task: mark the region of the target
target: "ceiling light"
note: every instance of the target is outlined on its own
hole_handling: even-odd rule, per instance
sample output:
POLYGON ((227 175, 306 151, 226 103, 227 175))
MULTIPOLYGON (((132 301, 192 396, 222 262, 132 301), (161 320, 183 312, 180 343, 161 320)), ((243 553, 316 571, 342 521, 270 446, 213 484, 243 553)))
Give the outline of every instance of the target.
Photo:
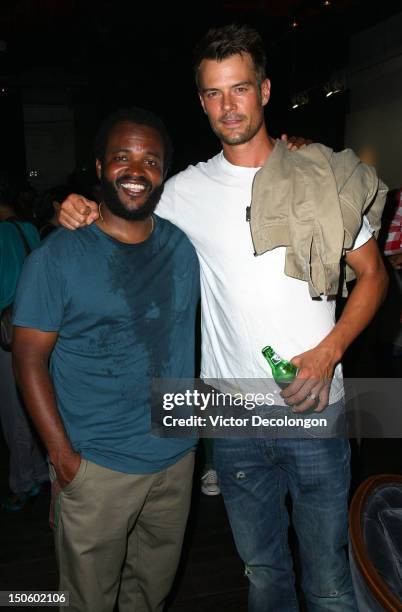
POLYGON ((291 102, 291 109, 293 110, 302 106, 306 105, 309 101, 309 97, 307 92, 300 92, 292 97, 291 102))
POLYGON ((345 91, 346 87, 345 77, 334 77, 329 80, 324 86, 324 92, 326 97, 329 97, 335 94, 340 93, 345 91))

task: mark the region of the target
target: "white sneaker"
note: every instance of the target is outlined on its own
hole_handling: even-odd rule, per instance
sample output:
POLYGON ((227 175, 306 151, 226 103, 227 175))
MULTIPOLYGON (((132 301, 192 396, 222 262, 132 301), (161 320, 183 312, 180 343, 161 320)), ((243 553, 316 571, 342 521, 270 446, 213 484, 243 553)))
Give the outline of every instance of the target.
POLYGON ((216 470, 211 469, 205 472, 201 478, 201 490, 203 494, 210 496, 220 495, 220 489, 218 483, 218 479, 216 470))

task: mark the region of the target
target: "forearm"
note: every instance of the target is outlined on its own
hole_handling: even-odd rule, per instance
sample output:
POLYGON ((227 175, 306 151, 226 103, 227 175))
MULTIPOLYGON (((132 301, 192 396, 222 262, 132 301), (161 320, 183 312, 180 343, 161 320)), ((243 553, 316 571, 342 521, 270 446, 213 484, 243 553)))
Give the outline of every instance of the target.
POLYGON ((358 278, 357 282, 346 303, 343 313, 331 332, 324 339, 318 346, 329 349, 333 353, 335 362, 339 362, 349 346, 366 327, 373 318, 385 297, 388 285, 388 278, 384 268, 373 273, 369 272, 362 275, 358 278))
POLYGON ((315 406, 315 398, 319 398, 318 404, 314 409, 319 412, 325 408, 329 400, 330 381, 335 367, 349 346, 373 318, 386 294, 388 283, 388 277, 375 241, 371 239, 366 244, 347 255, 346 260, 356 273, 357 281, 355 286, 349 297, 342 315, 330 333, 317 345, 311 349, 293 358, 291 362, 299 368, 298 377, 282 392, 282 396, 289 405, 296 405, 295 412, 302 412, 315 406))
POLYGON ((57 464, 62 456, 71 454, 73 450, 59 413, 53 386, 48 369, 47 360, 36 357, 19 357, 17 352, 14 356, 14 367, 18 384, 23 395, 25 406, 39 434, 45 445, 52 463, 57 464))

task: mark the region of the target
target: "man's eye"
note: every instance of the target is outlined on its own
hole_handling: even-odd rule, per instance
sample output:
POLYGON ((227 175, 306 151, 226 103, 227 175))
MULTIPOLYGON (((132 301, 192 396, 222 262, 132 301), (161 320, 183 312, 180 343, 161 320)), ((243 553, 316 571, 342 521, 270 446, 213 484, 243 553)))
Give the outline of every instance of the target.
POLYGON ((146 160, 147 165, 151 166, 152 167, 158 167, 158 163, 157 161, 152 159, 147 159, 149 160, 146 160))
POLYGON ((248 90, 247 89, 246 87, 240 87, 236 88, 236 91, 239 93, 244 93, 248 90))
POLYGON ((209 99, 216 97, 218 92, 214 91, 213 91, 206 93, 206 97, 209 99))
POLYGON ((114 158, 114 160, 119 162, 122 161, 127 161, 127 157, 123 155, 116 155, 114 158))

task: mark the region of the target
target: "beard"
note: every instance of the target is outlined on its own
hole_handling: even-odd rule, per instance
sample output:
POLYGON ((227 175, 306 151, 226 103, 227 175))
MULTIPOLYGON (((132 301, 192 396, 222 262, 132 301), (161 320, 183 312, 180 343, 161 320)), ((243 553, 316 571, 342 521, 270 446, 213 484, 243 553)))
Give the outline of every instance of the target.
MULTIPOLYGON (((103 173, 100 180, 101 197, 104 203, 113 215, 131 221, 141 221, 151 216, 155 209, 161 197, 164 187, 163 183, 159 186, 150 191, 148 198, 140 207, 131 209, 125 206, 121 201, 116 188, 113 182, 107 180, 103 173)), ((152 189, 152 184, 144 177, 140 177, 138 180, 144 184, 148 190, 152 189)), ((119 179, 120 183, 133 177, 126 176, 119 179)))
POLYGON ((238 132, 231 135, 230 133, 222 131, 219 126, 219 123, 213 124, 210 122, 211 127, 215 134, 219 139, 222 143, 230 145, 238 145, 243 144, 248 142, 257 134, 264 122, 264 118, 263 113, 260 119, 257 123, 252 123, 245 127, 243 131, 238 132))

